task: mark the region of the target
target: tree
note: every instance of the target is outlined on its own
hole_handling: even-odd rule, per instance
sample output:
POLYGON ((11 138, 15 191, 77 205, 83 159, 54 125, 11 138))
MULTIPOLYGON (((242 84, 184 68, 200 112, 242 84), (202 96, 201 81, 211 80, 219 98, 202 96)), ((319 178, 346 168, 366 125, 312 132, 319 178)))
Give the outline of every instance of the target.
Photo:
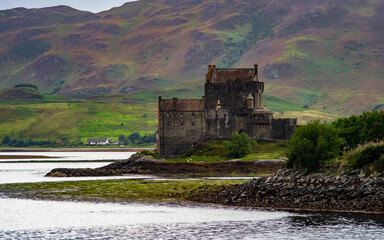
POLYGON ((61 139, 62 144, 66 145, 67 147, 70 143, 69 138, 68 136, 63 136, 61 139))
POLYGON ((363 114, 356 116, 352 116, 344 118, 341 118, 332 123, 333 126, 340 130, 340 136, 346 140, 346 145, 351 148, 355 148, 357 145, 362 144, 366 142, 375 141, 384 139, 384 111, 373 111, 371 112, 364 112, 363 114))
POLYGON ((250 149, 251 141, 250 137, 245 133, 238 134, 240 133, 237 132, 233 132, 231 136, 231 141, 227 143, 227 148, 229 156, 229 157, 236 158, 241 158, 250 153, 250 149))
POLYGON ((345 140, 339 137, 339 131, 333 126, 327 125, 318 121, 314 121, 307 124, 307 125, 298 127, 290 138, 289 151, 290 149, 289 158, 287 165, 289 167, 294 167, 298 166, 304 168, 309 173, 319 168, 322 161, 326 160, 338 155, 340 152, 345 140))
POLYGON ((137 143, 139 140, 141 136, 140 135, 138 132, 136 132, 132 133, 132 134, 128 136, 128 140, 133 143, 137 143))
POLYGON ((128 145, 129 143, 128 137, 127 139, 125 135, 120 135, 118 139, 119 141, 120 142, 124 144, 124 145, 128 145))
POLYGON ((5 136, 2 141, 2 143, 1 141, 2 145, 9 145, 10 144, 12 139, 11 138, 10 136, 5 136))

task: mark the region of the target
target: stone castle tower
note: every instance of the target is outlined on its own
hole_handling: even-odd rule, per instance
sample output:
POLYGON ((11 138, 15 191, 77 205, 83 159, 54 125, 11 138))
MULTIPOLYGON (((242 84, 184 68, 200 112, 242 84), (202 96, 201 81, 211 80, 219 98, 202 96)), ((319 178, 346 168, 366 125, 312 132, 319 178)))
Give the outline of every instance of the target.
POLYGON ((262 96, 264 89, 264 82, 260 82, 258 78, 258 66, 254 64, 254 68, 234 68, 222 69, 218 68, 214 65, 209 65, 207 75, 206 73, 205 96, 201 99, 163 99, 159 96, 158 119, 159 126, 157 150, 160 155, 164 157, 174 157, 182 155, 189 148, 195 146, 198 142, 219 139, 230 139, 233 131, 244 132, 255 139, 278 140, 283 140, 288 139, 292 135, 297 124, 297 119, 293 118, 285 118, 277 119, 273 117, 273 112, 263 107, 262 96))

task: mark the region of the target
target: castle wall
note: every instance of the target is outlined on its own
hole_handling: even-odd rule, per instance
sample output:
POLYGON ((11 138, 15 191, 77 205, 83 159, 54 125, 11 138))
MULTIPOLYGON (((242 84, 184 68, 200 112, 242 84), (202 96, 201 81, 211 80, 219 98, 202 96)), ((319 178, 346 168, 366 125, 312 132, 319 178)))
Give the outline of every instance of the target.
POLYGON ((191 147, 203 140, 204 122, 203 99, 168 99, 164 100, 159 98, 159 126, 158 151, 161 156, 171 157, 180 155, 186 152, 191 147))
POLYGON ((251 78, 249 82, 239 81, 234 81, 236 82, 229 81, 226 83, 205 83, 205 109, 216 109, 219 100, 222 109, 230 109, 236 111, 238 111, 247 107, 246 102, 246 97, 250 94, 256 96, 258 90, 263 91, 264 89, 264 83, 260 82, 252 81, 251 78))
POLYGON ((290 137, 294 132, 295 128, 297 125, 297 119, 295 118, 279 118, 275 119, 272 119, 272 129, 271 133, 272 135, 272 139, 279 140, 288 140, 290 137))

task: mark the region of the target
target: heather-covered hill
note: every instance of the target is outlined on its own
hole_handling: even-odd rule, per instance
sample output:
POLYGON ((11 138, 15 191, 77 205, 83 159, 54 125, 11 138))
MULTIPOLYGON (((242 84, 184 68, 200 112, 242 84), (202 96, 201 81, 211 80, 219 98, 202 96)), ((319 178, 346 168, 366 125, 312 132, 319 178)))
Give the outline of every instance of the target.
POLYGON ((277 105, 284 99, 284 104, 303 106, 331 113, 350 114, 372 109, 383 104, 384 42, 384 3, 378 0, 352 0, 342 1, 322 0, 260 0, 256 1, 242 0, 140 0, 97 14, 79 11, 65 6, 39 9, 17 9, 0 11, 0 88, 10 87, 18 83, 29 83, 37 85, 42 92, 80 98, 104 94, 112 95, 124 94, 128 103, 156 102, 158 96, 199 97, 203 95, 204 76, 207 64, 215 64, 219 67, 252 67, 254 63, 260 64, 261 79, 265 81, 271 104, 277 105))

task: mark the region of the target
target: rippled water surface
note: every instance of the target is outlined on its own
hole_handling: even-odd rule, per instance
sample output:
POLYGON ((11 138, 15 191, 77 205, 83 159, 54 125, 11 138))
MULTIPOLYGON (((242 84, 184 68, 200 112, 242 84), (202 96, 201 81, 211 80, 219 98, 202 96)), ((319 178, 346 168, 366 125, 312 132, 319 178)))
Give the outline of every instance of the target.
MULTIPOLYGON (((384 215, 363 214, 319 213, 296 213, 277 211, 263 211, 251 209, 232 208, 186 205, 181 206, 131 203, 127 204, 111 203, 99 203, 13 199, 6 198, 0 194, 0 239, 384 239, 384 215)), ((45 173, 53 168, 60 167, 80 168, 89 167, 99 167, 109 163, 78 163, 72 162, 68 163, 0 163, 0 183, 76 180, 101 179, 100 177, 92 178, 44 178, 45 173)), ((140 176, 126 176, 126 178, 134 178, 140 176)))
POLYGON ((45 201, 10 199, 0 199, 0 212, 5 213, 0 216, 0 238, 5 239, 383 239, 384 233, 384 225, 382 216, 367 215, 310 213, 304 214, 274 211, 198 206, 182 206, 143 204, 119 204, 45 201))

